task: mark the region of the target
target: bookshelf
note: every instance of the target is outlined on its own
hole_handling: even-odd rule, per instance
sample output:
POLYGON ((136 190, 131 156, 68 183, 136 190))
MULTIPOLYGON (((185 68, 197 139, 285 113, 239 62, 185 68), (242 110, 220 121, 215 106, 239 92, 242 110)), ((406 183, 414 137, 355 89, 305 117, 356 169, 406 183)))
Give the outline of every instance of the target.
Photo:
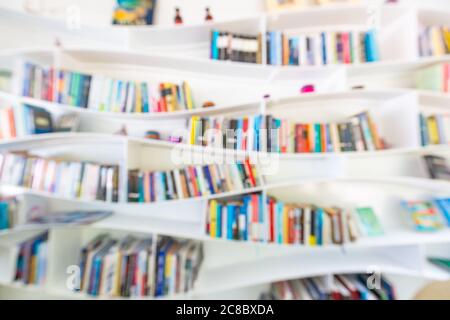
MULTIPOLYGON (((418 113, 443 110, 450 105, 446 94, 415 91, 411 76, 418 68, 442 61, 450 61, 448 56, 424 58, 417 57, 417 23, 446 22, 447 13, 429 9, 409 9, 399 6, 381 8, 382 26, 379 36, 383 61, 369 64, 346 66, 302 67, 259 65, 208 60, 210 29, 266 34, 265 30, 318 27, 328 20, 330 30, 343 27, 361 28, 366 19, 366 8, 357 4, 343 8, 327 7, 264 15, 205 25, 162 27, 113 28, 97 33, 89 29, 82 31, 98 36, 108 33, 104 41, 122 39, 108 50, 61 34, 74 47, 50 50, 51 42, 43 38, 38 41, 44 48, 4 50, 0 57, 0 65, 14 71, 13 62, 18 59, 93 74, 103 74, 121 79, 165 81, 189 81, 197 104, 212 99, 215 107, 172 112, 143 114, 104 112, 20 96, 16 80, 11 91, 0 92, 0 100, 6 104, 29 104, 41 107, 53 114, 76 113, 80 116, 80 132, 42 134, 0 141, 0 150, 29 150, 45 156, 56 156, 74 160, 93 160, 120 165, 120 198, 118 203, 65 198, 54 194, 7 185, 0 186, 1 195, 20 194, 26 203, 19 214, 23 217, 31 206, 45 203, 50 212, 73 210, 113 210, 113 216, 90 226, 78 228, 51 228, 49 240, 51 251, 48 268, 49 278, 44 287, 26 286, 0 279, 0 297, 33 297, 85 299, 91 298, 65 289, 66 266, 77 262, 79 248, 102 230, 118 236, 133 233, 156 237, 167 236, 198 240, 204 243, 206 258, 194 290, 182 296, 171 296, 163 298, 257 297, 270 282, 333 273, 364 272, 374 264, 394 279, 408 277, 418 280, 447 280, 449 276, 426 261, 427 254, 446 252, 450 238, 448 230, 432 234, 418 234, 406 228, 399 214, 398 199, 449 195, 450 185, 444 181, 429 180, 421 157, 425 154, 442 155, 450 160, 450 148, 446 145, 421 147, 418 113), (149 127, 167 135, 173 130, 184 128, 190 116, 236 116, 257 114, 262 111, 297 121, 337 121, 365 109, 372 112, 381 133, 391 145, 390 149, 364 152, 277 154, 271 161, 278 161, 280 171, 277 176, 263 175, 262 183, 258 187, 194 198, 147 203, 127 203, 128 169, 168 170, 178 166, 171 161, 174 154, 185 152, 194 156, 271 157, 265 152, 244 152, 173 143, 142 138, 149 127), (362 199, 376 207, 382 221, 388 227, 386 235, 379 238, 364 238, 344 246, 306 247, 212 239, 204 233, 205 213, 208 200, 239 196, 257 191, 287 201, 304 201, 327 205, 353 206, 362 199), (314 83, 316 93, 299 95, 299 87, 314 83), (124 124, 130 136, 114 135, 124 124), (362 83, 368 90, 346 90, 362 83), (263 94, 270 94, 271 98, 261 103, 263 94), (188 57, 175 56, 174 52, 184 52, 188 57), (392 84, 411 89, 391 89, 392 84)), ((8 251, 8 240, 29 235, 37 230, 20 231, 0 231, 0 247, 8 251)), ((2 251, 0 266, 11 265, 2 251)), ((50 22, 43 27, 45 35, 56 23, 50 22)), ((39 24, 42 19, 27 17, 27 22, 39 24)), ((407 290, 400 297, 410 298, 412 293, 407 290)), ((79 39, 89 39, 83 32, 79 39)))

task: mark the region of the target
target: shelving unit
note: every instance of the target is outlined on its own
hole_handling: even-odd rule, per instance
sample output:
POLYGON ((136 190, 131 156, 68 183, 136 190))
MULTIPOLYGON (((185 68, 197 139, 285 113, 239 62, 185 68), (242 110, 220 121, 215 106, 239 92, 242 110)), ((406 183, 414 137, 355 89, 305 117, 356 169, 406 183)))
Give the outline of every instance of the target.
MULTIPOLYGON (((0 106, 28 104, 43 108, 56 117, 70 112, 80 115, 79 132, 42 134, 0 141, 0 151, 28 150, 43 156, 56 156, 68 159, 112 163, 120 166, 120 198, 118 203, 63 198, 53 194, 0 184, 0 195, 21 195, 20 219, 24 222, 32 206, 47 212, 78 210, 112 210, 115 215, 89 226, 60 228, 50 227, 50 251, 47 282, 44 287, 26 286, 11 282, 11 243, 19 237, 26 237, 41 230, 0 230, 0 297, 86 299, 92 298, 66 289, 67 266, 78 263, 78 251, 94 235, 104 232, 119 236, 138 234, 155 237, 166 236, 198 240, 204 243, 205 259, 193 292, 164 298, 257 298, 270 282, 335 273, 366 272, 375 266, 401 287, 400 298, 411 298, 417 285, 430 280, 450 280, 450 275, 425 260, 431 254, 449 254, 450 231, 446 229, 432 234, 418 234, 407 226, 400 200, 450 196, 450 182, 429 180, 422 158, 426 154, 435 154, 450 159, 450 145, 421 147, 418 113, 450 109, 450 95, 414 90, 412 74, 421 67, 450 60, 450 56, 419 58, 416 50, 419 23, 447 23, 450 13, 433 9, 408 8, 405 4, 381 6, 379 34, 381 61, 370 64, 306 67, 260 65, 209 60, 209 37, 212 29, 244 33, 262 33, 265 53, 265 35, 268 30, 323 28, 332 29, 343 27, 366 28, 367 7, 363 5, 319 7, 300 11, 265 14, 210 24, 176 27, 88 28, 60 33, 64 47, 52 49, 54 31, 61 23, 0 10, 4 17, 0 29, 15 28, 13 22, 27 24, 38 29, 35 43, 41 47, 4 50, 0 53, 0 66, 15 73, 11 92, 0 92, 0 106), (349 209, 362 205, 374 207, 387 233, 377 238, 365 238, 340 246, 308 247, 211 239, 205 233, 205 212, 208 200, 225 198, 257 191, 290 202, 304 202, 327 206, 334 205, 349 209), (186 129, 188 119, 193 115, 235 117, 263 112, 301 122, 336 121, 369 109, 381 134, 391 146, 386 151, 292 154, 270 154, 262 152, 247 152, 173 143, 142 138, 148 129, 157 130, 166 138, 176 130, 186 129), (213 100, 215 107, 176 112, 139 114, 103 112, 20 96, 17 61, 25 61, 93 74, 99 74, 126 80, 190 82, 196 105, 213 100), (209 157, 252 157, 259 160, 257 165, 263 176, 262 184, 254 188, 202 197, 149 203, 127 203, 128 170, 136 168, 148 170, 168 170, 199 160, 204 164, 209 157), (300 94, 299 88, 311 84, 315 85, 316 93, 300 94), (125 125, 130 136, 115 135, 125 125), (276 165, 277 176, 270 173, 270 165, 276 165), (347 90, 358 85, 364 86, 366 90, 347 90), (271 97, 262 101, 266 93, 271 97)), ((4 44, 11 48, 24 42, 4 44)))

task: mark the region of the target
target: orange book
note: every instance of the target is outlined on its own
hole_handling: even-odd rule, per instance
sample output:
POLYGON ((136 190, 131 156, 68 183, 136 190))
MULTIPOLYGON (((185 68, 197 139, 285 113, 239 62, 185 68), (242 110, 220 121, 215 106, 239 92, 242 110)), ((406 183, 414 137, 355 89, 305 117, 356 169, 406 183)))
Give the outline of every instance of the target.
POLYGON ((327 150, 327 141, 326 128, 326 124, 321 124, 321 148, 322 152, 326 152, 327 150))
POLYGON ((249 159, 246 159, 244 163, 244 167, 247 174, 250 180, 251 185, 254 187, 256 186, 256 182, 251 165, 249 161, 249 159))
POLYGON ((367 112, 367 118, 369 126, 370 131, 371 131, 374 142, 374 143, 376 150, 380 150, 383 149, 383 146, 379 136, 377 130, 376 126, 369 114, 367 112))
POLYGON ((143 177, 144 187, 143 185, 144 191, 144 201, 147 202, 151 202, 150 195, 150 172, 145 172, 147 173, 143 173, 143 177))
POLYGON ((160 83, 160 97, 161 95, 160 102, 161 102, 160 105, 159 112, 167 112, 167 111, 166 93, 164 83, 160 83))

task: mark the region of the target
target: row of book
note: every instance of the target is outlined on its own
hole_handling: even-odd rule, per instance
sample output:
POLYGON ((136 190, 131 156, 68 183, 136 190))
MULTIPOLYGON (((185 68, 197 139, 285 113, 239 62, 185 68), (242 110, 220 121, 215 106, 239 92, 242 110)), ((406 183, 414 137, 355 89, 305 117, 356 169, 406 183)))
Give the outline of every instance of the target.
POLYGON ((44 67, 29 63, 24 63, 22 96, 30 97, 93 110, 128 113, 140 113, 171 112, 179 110, 189 110, 196 109, 189 84, 185 82, 178 84, 166 82, 162 83, 152 83, 145 81, 132 81, 115 79, 101 75, 89 75, 74 71, 62 70, 49 67, 44 67))
POLYGON ((236 33, 219 31, 217 30, 212 30, 211 35, 210 58, 214 60, 228 60, 240 62, 255 63, 261 63, 261 35, 244 35, 236 33))
POLYGON ((250 151, 286 153, 334 152, 377 150, 384 149, 385 145, 378 133, 375 123, 368 112, 362 112, 340 123, 297 123, 284 119, 275 118, 270 115, 260 115, 231 119, 220 117, 208 117, 202 118, 194 115, 189 121, 189 144, 250 151))
POLYGON ((376 31, 370 30, 365 32, 361 31, 345 32, 335 32, 329 31, 317 33, 295 34, 289 34, 285 32, 273 31, 267 33, 267 64, 274 65, 286 65, 309 66, 340 64, 353 64, 378 61, 380 57, 377 39, 376 31))
POLYGON ((24 241, 19 243, 17 250, 18 250, 14 280, 27 284, 42 285, 45 283, 47 266, 47 258, 48 246, 47 242, 48 238, 48 232, 44 232, 24 241))
POLYGON ((450 164, 445 157, 434 155, 424 155, 423 157, 430 179, 449 180, 450 182, 450 164))
POLYGON ((127 236, 120 240, 114 239, 105 233, 94 238, 82 249, 80 257, 81 281, 80 290, 90 295, 110 297, 156 297, 172 295, 187 292, 193 288, 203 257, 201 243, 193 241, 178 241, 171 238, 162 238, 157 241, 153 238, 139 239, 133 236, 127 236))
POLYGON ((442 26, 425 26, 421 28, 419 35, 419 52, 420 56, 424 57, 429 56, 439 56, 450 53, 450 28, 442 26))
POLYGON ((129 202, 152 202, 197 197, 226 192, 237 191, 258 186, 260 183, 258 173, 255 166, 248 160, 238 163, 220 165, 216 164, 200 166, 190 166, 169 171, 151 171, 129 170, 129 182, 128 196, 129 202))
POLYGON ((423 146, 430 145, 446 144, 450 143, 450 114, 441 114, 425 115, 421 113, 419 117, 420 124, 421 142, 423 146))
POLYGON ((16 197, 0 197, 0 230, 3 230, 12 228, 16 225, 18 217, 17 218, 18 206, 18 201, 16 197))
POLYGON ((351 215, 336 207, 327 208, 306 204, 288 204, 271 197, 266 197, 258 192, 233 199, 219 200, 213 199, 208 202, 206 225, 206 233, 213 238, 221 238, 229 240, 238 240, 256 242, 263 242, 283 244, 301 244, 307 246, 319 246, 333 244, 341 244, 354 241, 359 237, 356 223, 351 215))
POLYGON ((48 159, 30 154, 26 152, 16 152, 0 154, 0 183, 28 188, 38 191, 43 191, 52 193, 69 198, 79 198, 85 200, 99 200, 111 202, 117 202, 119 190, 119 167, 115 165, 105 165, 89 162, 66 161, 58 159, 48 159))
POLYGON ((263 295, 263 299, 284 300, 396 300, 396 292, 394 287, 386 278, 381 275, 363 274, 349 274, 347 275, 340 275, 324 276, 284 281, 272 283, 269 292, 263 295))
POLYGON ((450 63, 439 63, 421 69, 416 72, 415 76, 415 80, 417 89, 434 91, 441 92, 450 92, 450 63))
POLYGON ((409 218, 412 223, 414 229, 417 231, 431 232, 440 230, 446 227, 450 227, 450 198, 437 198, 430 200, 421 200, 403 201, 402 204, 409 215, 409 218))

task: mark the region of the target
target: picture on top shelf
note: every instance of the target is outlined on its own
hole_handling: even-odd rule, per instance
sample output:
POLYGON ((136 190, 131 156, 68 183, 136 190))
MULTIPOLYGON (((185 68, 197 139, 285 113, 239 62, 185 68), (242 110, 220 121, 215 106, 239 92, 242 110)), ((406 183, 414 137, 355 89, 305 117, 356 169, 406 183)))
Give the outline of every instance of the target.
POLYGON ((113 19, 112 23, 119 25, 152 25, 153 23, 157 0, 116 0, 116 6, 113 13, 113 19))
POLYGON ((450 53, 450 28, 446 26, 423 26, 420 31, 419 36, 419 55, 423 57, 436 56, 441 56, 450 53))
POLYGON ((261 242, 292 245, 314 246, 339 245, 350 242, 356 241, 359 235, 356 224, 351 214, 346 213, 343 209, 336 207, 324 207, 307 204, 298 204, 286 203, 271 197, 267 197, 260 193, 256 193, 227 199, 213 199, 208 202, 206 225, 206 233, 213 238, 254 242, 261 242))
POLYGON ((176 294, 189 292, 193 288, 203 257, 201 243, 194 241, 180 241, 170 238, 160 238, 156 244, 154 237, 140 239, 130 235, 118 240, 106 234, 101 234, 93 239, 81 250, 80 257, 81 281, 80 291, 93 296, 108 297, 153 297, 172 296, 176 294))
POLYGON ((327 31, 310 33, 302 32, 272 31, 267 33, 267 64, 271 65, 314 66, 340 64, 354 64, 370 62, 374 62, 380 60, 380 55, 378 45, 377 34, 375 30, 369 30, 365 31, 327 31))
POLYGON ((191 117, 188 128, 189 134, 188 140, 190 145, 198 145, 239 150, 281 153, 323 153, 327 152, 372 151, 386 149, 386 143, 378 133, 377 126, 369 112, 362 112, 353 116, 334 123, 301 123, 273 117, 272 115, 258 115, 238 118, 210 117, 201 118, 197 116, 191 117))
POLYGON ((383 276, 378 276, 381 284, 380 288, 369 286, 368 284, 370 280, 371 274, 348 274, 344 275, 320 276, 316 277, 276 282, 271 284, 269 292, 263 295, 268 299, 273 300, 396 300, 396 291, 392 284, 383 276))

